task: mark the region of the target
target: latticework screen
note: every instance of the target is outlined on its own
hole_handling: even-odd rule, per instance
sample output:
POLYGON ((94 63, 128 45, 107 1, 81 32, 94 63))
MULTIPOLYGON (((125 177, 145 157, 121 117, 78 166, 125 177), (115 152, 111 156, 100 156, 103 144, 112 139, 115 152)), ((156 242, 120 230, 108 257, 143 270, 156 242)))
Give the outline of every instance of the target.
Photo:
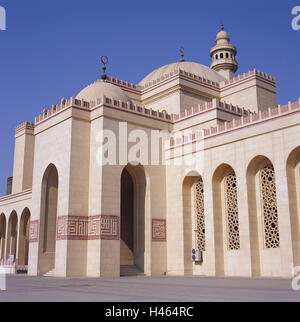
POLYGON ((238 210, 237 187, 237 181, 235 173, 230 173, 225 179, 225 192, 226 206, 227 224, 228 248, 231 250, 236 250, 240 249, 240 242, 239 225, 238 210))
POLYGON ((194 185, 194 199, 195 211, 197 222, 197 246, 201 251, 205 251, 205 225, 204 204, 204 187, 202 179, 199 179, 194 185))
POLYGON ((280 245, 278 219, 277 202, 276 191, 275 174, 274 167, 270 165, 271 166, 267 166, 260 171, 260 177, 262 204, 263 210, 264 232, 264 239, 265 247, 270 248, 278 248, 280 245))

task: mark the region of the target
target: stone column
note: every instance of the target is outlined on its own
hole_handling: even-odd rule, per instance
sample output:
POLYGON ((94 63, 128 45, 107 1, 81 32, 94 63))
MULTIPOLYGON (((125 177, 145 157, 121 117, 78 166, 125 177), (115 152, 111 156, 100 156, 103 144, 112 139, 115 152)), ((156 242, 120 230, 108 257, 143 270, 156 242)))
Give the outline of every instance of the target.
POLYGON ((108 165, 103 167, 102 174, 102 180, 101 207, 102 225, 105 225, 105 229, 101 230, 100 243, 100 277, 120 277, 120 197, 121 185, 120 187, 122 166, 114 166, 108 165))
POLYGON ((169 165, 168 164, 166 172, 167 210, 167 234, 168 238, 167 249, 167 255, 168 261, 167 266, 168 272, 167 270, 168 275, 184 275, 184 246, 183 223, 182 189, 183 177, 182 179, 181 169, 179 166, 169 165))
POLYGON ((167 270, 167 244, 169 236, 167 236, 167 210, 166 187, 165 175, 166 171, 164 166, 150 166, 145 168, 146 176, 146 190, 145 213, 145 275, 163 275, 167 270))
POLYGON ((279 235, 280 241, 280 248, 281 270, 281 277, 292 277, 294 262, 293 264, 292 240, 291 223, 289 202, 288 191, 288 186, 286 168, 286 158, 284 152, 284 143, 281 134, 277 134, 275 138, 276 144, 274 144, 274 165, 276 181, 277 204, 278 212, 279 235))
POLYGON ((212 171, 210 164, 210 158, 208 152, 205 162, 205 171, 203 175, 204 191, 204 203, 205 225, 205 231, 206 249, 203 255, 203 273, 208 276, 216 276, 216 268, 215 245, 215 238, 214 215, 213 193, 212 176, 213 176, 212 171))
POLYGON ((239 230, 240 234, 240 241, 239 260, 240 270, 238 275, 247 277, 251 277, 252 273, 251 262, 250 232, 250 227, 248 205, 247 181, 246 170, 247 163, 246 165, 244 148, 243 144, 237 143, 236 149, 236 157, 237 159, 236 166, 237 186, 238 202, 239 230))

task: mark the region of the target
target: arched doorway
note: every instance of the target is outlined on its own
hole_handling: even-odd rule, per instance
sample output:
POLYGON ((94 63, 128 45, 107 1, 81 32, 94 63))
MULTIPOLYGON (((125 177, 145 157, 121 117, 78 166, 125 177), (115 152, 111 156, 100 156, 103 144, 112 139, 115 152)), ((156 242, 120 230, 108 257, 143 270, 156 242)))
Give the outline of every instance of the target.
POLYGON ((56 226, 57 216, 58 194, 58 173, 56 167, 51 163, 46 170, 42 182, 41 205, 41 222, 40 224, 41 236, 39 244, 39 273, 44 274, 54 269, 55 267, 56 239, 56 226))
POLYGON ((195 173, 195 175, 190 174, 186 176, 183 182, 182 192, 183 204, 183 233, 184 267, 184 275, 192 275, 194 271, 193 263, 191 257, 191 248, 198 248, 201 252, 205 252, 205 228, 204 205, 204 186, 203 181, 200 175, 195 173))
POLYGON ((29 240, 30 220, 30 212, 28 208, 25 208, 21 215, 20 224, 19 239, 18 260, 18 265, 24 265, 24 266, 28 265, 29 244, 29 240))
POLYGON ((286 170, 287 174, 288 188, 289 202, 291 221, 291 227, 293 250, 293 256, 294 266, 300 266, 300 147, 298 147, 292 151, 287 160, 286 170))
POLYGON ((2 213, 0 216, 0 260, 3 259, 5 259, 5 247, 6 229, 6 218, 4 214, 2 213))
POLYGON ((216 276, 233 275, 232 271, 234 271, 232 264, 235 262, 234 257, 235 257, 234 253, 240 249, 240 232, 239 221, 238 206, 237 183, 237 178, 235 172, 231 166, 227 164, 222 164, 215 170, 212 181, 213 185, 214 222, 215 240, 215 250, 216 272, 216 276))
POLYGON ((134 270, 136 267, 137 272, 144 272, 145 258, 144 259, 145 247, 145 205, 146 183, 146 179, 143 166, 139 165, 137 166, 127 165, 123 170, 121 176, 121 207, 120 212, 121 228, 120 255, 121 275, 134 274, 134 270))
POLYGON ((13 211, 10 216, 8 224, 8 230, 7 249, 7 258, 8 260, 9 256, 14 256, 14 260, 16 259, 17 243, 17 236, 18 224, 18 220, 17 213, 14 211, 13 211))

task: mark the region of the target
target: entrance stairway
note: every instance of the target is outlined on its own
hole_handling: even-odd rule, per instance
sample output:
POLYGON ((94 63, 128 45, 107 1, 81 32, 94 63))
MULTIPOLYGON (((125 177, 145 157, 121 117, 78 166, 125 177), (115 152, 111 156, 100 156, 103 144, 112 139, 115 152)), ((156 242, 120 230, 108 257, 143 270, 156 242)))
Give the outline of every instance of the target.
POLYGON ((43 276, 48 277, 54 277, 55 271, 55 269, 53 269, 51 270, 43 275, 43 276))
MULTIPOLYGON (((145 274, 139 269, 134 265, 125 265, 120 267, 120 276, 145 276, 145 274)), ((51 270, 43 275, 43 276, 48 277, 54 277, 55 273, 55 269, 53 269, 51 270)))
POLYGON ((145 274, 138 268, 134 265, 121 265, 120 270, 120 276, 145 276, 145 274))

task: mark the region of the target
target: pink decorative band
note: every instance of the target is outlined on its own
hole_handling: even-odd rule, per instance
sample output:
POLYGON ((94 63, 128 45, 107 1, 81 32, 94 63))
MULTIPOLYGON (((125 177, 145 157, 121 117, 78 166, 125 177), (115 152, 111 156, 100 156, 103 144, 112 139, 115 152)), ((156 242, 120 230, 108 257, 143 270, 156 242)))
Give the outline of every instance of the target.
POLYGON ((119 217, 110 215, 98 215, 96 216, 64 216, 58 217, 57 226, 57 240, 94 240, 98 239, 113 240, 119 240, 120 236, 120 230, 119 217))
POLYGON ((166 220, 162 219, 152 219, 152 241, 157 242, 166 242, 167 238, 166 229, 166 220))

